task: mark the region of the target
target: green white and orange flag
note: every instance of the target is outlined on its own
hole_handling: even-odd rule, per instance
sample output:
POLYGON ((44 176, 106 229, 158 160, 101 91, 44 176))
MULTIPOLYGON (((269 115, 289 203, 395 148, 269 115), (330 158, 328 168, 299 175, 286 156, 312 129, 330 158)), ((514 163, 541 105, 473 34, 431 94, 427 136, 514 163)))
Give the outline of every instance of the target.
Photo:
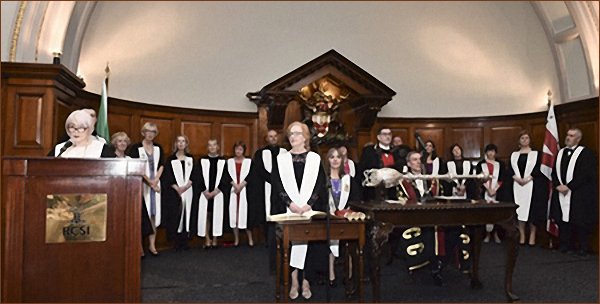
POLYGON ((108 125, 108 117, 107 113, 108 101, 108 83, 110 72, 107 62, 107 66, 105 70, 106 74, 105 78, 102 84, 101 97, 100 107, 99 109, 97 125, 97 135, 105 139, 107 143, 110 143, 110 135, 108 125))

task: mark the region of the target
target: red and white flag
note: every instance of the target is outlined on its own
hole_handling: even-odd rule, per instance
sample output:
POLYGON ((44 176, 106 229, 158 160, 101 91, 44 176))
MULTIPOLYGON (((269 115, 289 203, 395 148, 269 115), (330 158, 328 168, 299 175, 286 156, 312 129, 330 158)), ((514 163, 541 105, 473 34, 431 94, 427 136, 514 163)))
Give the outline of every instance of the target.
POLYGON ((548 113, 544 142, 542 159, 541 172, 550 180, 549 187, 549 197, 547 207, 547 231, 554 236, 558 236, 558 227, 553 219, 549 219, 550 206, 552 195, 552 171, 554 167, 556 157, 560 148, 558 142, 558 132, 553 105, 551 102, 548 113))

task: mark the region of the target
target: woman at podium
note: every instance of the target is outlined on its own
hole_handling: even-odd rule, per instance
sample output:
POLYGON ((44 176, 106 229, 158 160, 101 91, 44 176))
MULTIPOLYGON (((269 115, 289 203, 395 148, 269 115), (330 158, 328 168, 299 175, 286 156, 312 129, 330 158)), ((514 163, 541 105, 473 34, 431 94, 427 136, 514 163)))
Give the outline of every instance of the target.
POLYGON ((94 125, 92 117, 86 112, 82 110, 76 110, 69 115, 65 123, 65 127, 69 140, 56 145, 47 156, 51 156, 67 158, 109 158, 116 157, 114 153, 107 145, 102 142, 97 140, 92 134, 94 130, 94 125))

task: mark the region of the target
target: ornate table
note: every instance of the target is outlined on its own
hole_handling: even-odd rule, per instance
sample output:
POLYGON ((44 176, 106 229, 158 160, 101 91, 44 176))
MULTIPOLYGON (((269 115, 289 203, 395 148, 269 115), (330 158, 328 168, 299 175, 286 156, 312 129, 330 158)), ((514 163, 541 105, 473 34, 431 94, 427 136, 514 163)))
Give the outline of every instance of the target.
POLYGON ((371 269, 372 273, 373 302, 379 302, 380 298, 379 286, 380 274, 379 260, 382 246, 388 241, 388 237, 394 227, 419 226, 450 226, 469 225, 473 234, 473 251, 471 287, 480 290, 483 286, 479 278, 479 260, 482 242, 485 232, 485 224, 495 223, 502 226, 506 231, 506 259, 504 287, 508 302, 513 302, 520 299, 512 293, 512 276, 518 252, 518 241, 519 235, 516 218, 516 211, 517 205, 511 202, 488 203, 484 201, 458 200, 437 200, 419 204, 415 201, 409 201, 404 205, 397 203, 389 203, 380 201, 360 202, 351 202, 350 207, 354 210, 366 213, 372 221, 368 230, 368 238, 371 243, 372 257, 371 269))

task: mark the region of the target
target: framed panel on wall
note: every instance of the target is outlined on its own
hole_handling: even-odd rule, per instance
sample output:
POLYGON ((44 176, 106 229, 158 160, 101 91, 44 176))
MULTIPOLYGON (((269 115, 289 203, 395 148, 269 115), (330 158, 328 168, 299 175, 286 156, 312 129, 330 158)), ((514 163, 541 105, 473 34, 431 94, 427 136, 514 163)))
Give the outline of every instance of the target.
POLYGON ((212 133, 214 122, 205 122, 185 121, 181 121, 181 133, 185 135, 189 138, 190 142, 189 147, 191 153, 196 161, 202 156, 206 156, 207 152, 207 141, 212 137, 213 131, 212 133))
POLYGON ((169 156, 173 153, 172 148, 174 138, 173 137, 173 121, 170 119, 163 119, 151 117, 142 116, 140 119, 140 124, 138 130, 132 130, 132 133, 139 133, 140 142, 142 140, 140 131, 145 123, 150 122, 156 124, 158 130, 158 134, 155 138, 154 142, 162 146, 165 154, 164 156, 165 158, 169 156))
POLYGON ((416 128, 415 130, 422 138, 424 143, 430 140, 434 143, 436 151, 439 157, 444 158, 446 148, 443 141, 444 135, 444 129, 440 128, 416 128))
POLYGON ((496 157, 503 160, 508 160, 511 154, 518 149, 519 135, 520 131, 522 130, 522 126, 505 126, 501 127, 492 127, 490 131, 491 135, 490 137, 491 143, 495 144, 498 148, 498 152, 496 157))
MULTIPOLYGON (((463 157, 472 160, 479 159, 482 157, 483 147, 483 127, 478 127, 476 128, 453 128, 450 135, 451 141, 450 145, 456 144, 460 145, 463 149, 463 157)), ((445 159, 449 159, 450 155, 450 151, 446 151, 451 147, 448 147, 444 153, 445 159)), ((441 155, 441 151, 438 150, 438 155, 441 155)))
POLYGON ((222 155, 227 158, 234 156, 233 146, 236 142, 240 140, 244 142, 246 146, 246 157, 252 157, 252 153, 251 132, 251 125, 244 124, 228 123, 221 123, 221 137, 220 142, 222 151, 222 155))

